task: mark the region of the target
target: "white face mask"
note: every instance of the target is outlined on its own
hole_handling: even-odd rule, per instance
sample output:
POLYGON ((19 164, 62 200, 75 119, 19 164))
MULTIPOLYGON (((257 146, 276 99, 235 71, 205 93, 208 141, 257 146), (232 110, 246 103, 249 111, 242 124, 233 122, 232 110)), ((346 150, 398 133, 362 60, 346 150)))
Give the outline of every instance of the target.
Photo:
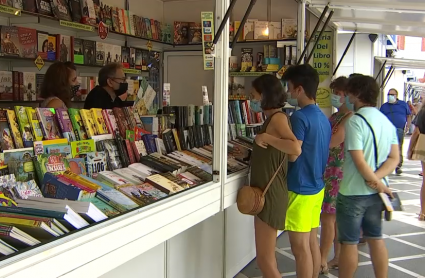
POLYGON ((388 102, 391 103, 395 103, 396 101, 396 97, 393 95, 389 95, 388 98, 388 102))

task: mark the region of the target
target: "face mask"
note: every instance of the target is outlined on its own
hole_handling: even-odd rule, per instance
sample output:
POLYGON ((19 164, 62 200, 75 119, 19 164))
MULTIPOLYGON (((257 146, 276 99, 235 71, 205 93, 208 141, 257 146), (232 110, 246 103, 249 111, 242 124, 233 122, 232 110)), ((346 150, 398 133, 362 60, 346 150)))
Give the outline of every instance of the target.
POLYGON ((351 103, 348 96, 346 96, 345 101, 345 103, 347 107, 350 111, 354 111, 354 104, 351 103))
POLYGON ((119 83, 119 89, 115 90, 114 91, 116 95, 116 96, 120 96, 126 93, 128 89, 128 83, 119 83))
POLYGON ((71 88, 71 94, 72 98, 76 97, 77 96, 77 92, 79 91, 80 86, 79 84, 77 85, 72 85, 71 88))
POLYGON ((287 101, 289 105, 290 103, 290 105, 295 107, 298 106, 298 99, 296 98, 292 98, 292 95, 289 91, 288 94, 287 101))
POLYGON ((261 103, 259 100, 255 100, 255 99, 250 101, 250 109, 255 113, 262 112, 261 103))
POLYGON ((393 95, 389 95, 388 98, 388 102, 391 103, 395 103, 396 101, 396 97, 393 95))
POLYGON ((341 103, 341 96, 333 94, 331 94, 331 102, 332 106, 336 108, 340 108, 341 107, 343 103, 341 103))

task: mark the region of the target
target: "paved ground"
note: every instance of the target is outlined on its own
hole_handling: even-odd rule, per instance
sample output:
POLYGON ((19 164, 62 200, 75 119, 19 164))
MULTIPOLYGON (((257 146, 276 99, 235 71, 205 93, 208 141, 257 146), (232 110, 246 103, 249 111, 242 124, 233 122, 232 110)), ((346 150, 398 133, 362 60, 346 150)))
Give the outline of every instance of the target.
MULTIPOLYGON (((399 213, 395 213, 391 222, 384 222, 384 231, 386 244, 389 252, 390 262, 389 278, 399 278, 418 277, 425 278, 425 222, 417 221, 417 214, 420 210, 419 197, 422 179, 419 175, 421 168, 420 162, 406 160, 403 167, 404 173, 400 176, 391 176, 391 186, 399 195, 402 200, 404 211, 399 213)), ((285 233, 278 238, 276 253, 279 269, 282 273, 282 277, 296 277, 294 258, 290 249, 288 235, 285 233)), ((367 246, 363 246, 359 248, 359 265, 355 278, 372 278, 374 275, 367 246)), ((239 273, 235 278, 262 278, 262 274, 254 260, 239 273)), ((331 271, 331 274, 322 277, 338 277, 338 271, 331 271)), ((404 147, 407 148, 409 142, 407 139, 404 147)), ((329 260, 334 256, 330 253, 329 260)))

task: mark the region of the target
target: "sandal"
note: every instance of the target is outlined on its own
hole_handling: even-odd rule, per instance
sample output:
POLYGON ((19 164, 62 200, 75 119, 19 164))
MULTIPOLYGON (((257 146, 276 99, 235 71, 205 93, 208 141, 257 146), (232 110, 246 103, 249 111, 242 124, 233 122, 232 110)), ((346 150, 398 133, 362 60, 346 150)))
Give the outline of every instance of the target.
POLYGON ((425 221, 425 214, 420 214, 422 213, 418 214, 418 220, 421 221, 425 221))
POLYGON ((338 261, 336 260, 332 260, 328 262, 328 268, 330 269, 337 270, 338 268, 338 261))
POLYGON ((329 269, 327 265, 321 265, 321 267, 320 274, 323 275, 329 274, 329 269))

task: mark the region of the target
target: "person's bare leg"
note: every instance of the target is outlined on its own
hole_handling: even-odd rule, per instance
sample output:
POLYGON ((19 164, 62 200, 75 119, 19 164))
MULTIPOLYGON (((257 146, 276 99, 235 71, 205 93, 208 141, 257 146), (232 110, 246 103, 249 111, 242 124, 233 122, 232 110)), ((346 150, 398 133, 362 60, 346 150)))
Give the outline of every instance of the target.
POLYGON ((334 258, 330 261, 328 263, 328 267, 331 269, 336 269, 338 268, 338 264, 340 253, 341 244, 340 244, 338 240, 337 228, 336 221, 334 224, 335 233, 334 246, 334 258))
POLYGON ((288 231, 291 247, 292 252, 295 258, 297 278, 311 278, 313 274, 313 259, 312 254, 310 248, 310 233, 308 232, 305 233, 288 231))
POLYGON ((358 252, 357 245, 355 244, 341 244, 341 248, 339 262, 339 277, 344 278, 353 278, 358 266, 358 252))
MULTIPOLYGON (((311 230, 310 235, 310 249, 312 257, 313 263, 313 273, 312 278, 316 278, 319 276, 321 267, 321 256, 319 244, 317 237, 318 232, 318 228, 315 228, 311 230)), ((327 266, 327 263, 324 265, 327 266)))
POLYGON ((388 253, 384 240, 380 239, 368 239, 367 242, 369 246, 370 249, 370 253, 373 266, 375 275, 376 278, 387 278, 388 276, 388 263, 389 265, 388 253))
POLYGON ((277 230, 271 227, 257 217, 256 216, 254 220, 255 232, 256 252, 257 258, 257 263, 262 273, 264 278, 281 278, 281 275, 278 269, 276 259, 275 251, 277 230))
POLYGON ((327 260, 333 241, 334 243, 335 235, 335 214, 330 214, 323 212, 322 211, 321 218, 321 232, 320 241, 321 265, 324 269, 325 271, 328 267, 327 266, 327 260))

